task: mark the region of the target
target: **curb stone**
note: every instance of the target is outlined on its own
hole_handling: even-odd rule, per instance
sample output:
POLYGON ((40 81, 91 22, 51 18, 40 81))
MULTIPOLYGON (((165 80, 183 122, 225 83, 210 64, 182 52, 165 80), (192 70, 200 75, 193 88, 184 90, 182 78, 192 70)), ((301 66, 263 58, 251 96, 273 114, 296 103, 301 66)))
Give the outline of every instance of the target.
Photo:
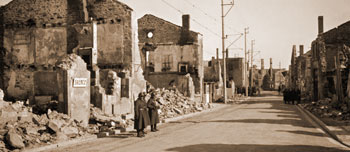
MULTIPOLYGON (((308 116, 320 127, 323 131, 335 140, 339 142, 341 144, 349 148, 350 148, 350 143, 346 142, 343 141, 342 137, 339 137, 339 136, 330 130, 333 130, 322 121, 313 114, 299 105, 296 105, 298 109, 305 113, 308 116)), ((338 128, 342 130, 342 131, 347 132, 347 131, 343 129, 345 128, 340 127, 338 128)), ((347 134, 350 135, 350 133, 347 134)))
POLYGON ((48 150, 60 147, 64 147, 72 145, 79 143, 82 143, 90 141, 97 139, 97 135, 87 135, 89 136, 84 136, 79 138, 66 141, 57 143, 44 146, 30 149, 23 149, 23 152, 37 152, 41 151, 48 150))

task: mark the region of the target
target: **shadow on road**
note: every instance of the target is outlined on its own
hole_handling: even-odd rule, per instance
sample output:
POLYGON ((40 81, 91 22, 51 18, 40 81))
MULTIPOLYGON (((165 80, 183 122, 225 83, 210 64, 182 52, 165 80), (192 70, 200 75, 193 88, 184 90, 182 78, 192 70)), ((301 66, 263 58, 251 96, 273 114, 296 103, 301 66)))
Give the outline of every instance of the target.
POLYGON ((279 132, 286 132, 296 134, 304 135, 317 136, 322 137, 327 136, 325 134, 317 132, 313 132, 303 131, 297 130, 299 131, 294 131, 280 130, 276 130, 279 132))
POLYGON ((167 151, 182 152, 245 152, 249 151, 253 152, 347 152, 344 150, 320 146, 297 145, 266 145, 246 144, 199 144, 195 145, 191 145, 182 147, 178 147, 167 149, 167 151))
POLYGON ((289 125, 301 127, 314 128, 312 125, 305 124, 303 120, 299 119, 300 120, 294 119, 237 119, 235 120, 220 120, 204 121, 201 122, 210 122, 219 123, 217 122, 226 123, 251 123, 255 124, 262 123, 270 124, 285 125, 289 125))
POLYGON ((293 105, 287 105, 283 104, 281 100, 264 100, 258 101, 250 101, 244 104, 252 105, 250 104, 268 104, 269 106, 265 108, 264 107, 258 108, 240 108, 243 110, 248 110, 244 112, 249 112, 249 110, 254 110, 256 112, 261 113, 261 119, 242 119, 222 120, 210 120, 180 121, 175 121, 170 123, 244 123, 261 124, 265 124, 286 125, 290 125, 299 127, 314 128, 316 128, 309 123, 305 123, 305 120, 302 119, 299 113, 293 105), (280 119, 270 119, 264 118, 264 114, 276 114, 276 116, 280 119))

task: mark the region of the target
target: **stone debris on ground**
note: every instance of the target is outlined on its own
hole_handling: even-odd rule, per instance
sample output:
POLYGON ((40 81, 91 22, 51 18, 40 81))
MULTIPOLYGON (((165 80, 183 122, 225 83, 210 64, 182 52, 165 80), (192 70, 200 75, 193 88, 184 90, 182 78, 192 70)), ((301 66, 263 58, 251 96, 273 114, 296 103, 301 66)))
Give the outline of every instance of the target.
POLYGON ((31 111, 33 111, 32 107, 26 106, 24 102, 18 101, 14 103, 0 100, 0 151, 9 151, 17 149, 27 148, 31 148, 49 144, 54 143, 60 141, 64 141, 71 138, 74 138, 88 134, 88 129, 83 127, 79 121, 70 118, 68 115, 49 110, 43 114, 36 114, 31 111))
POLYGON ((228 103, 239 104, 244 103, 242 102, 246 101, 247 97, 246 97, 242 94, 236 94, 233 99, 228 99, 228 103))
MULTIPOLYGON (((197 112, 199 112, 212 107, 212 105, 211 104, 199 103, 190 98, 185 96, 178 91, 172 90, 161 89, 157 89, 152 91, 156 93, 157 101, 160 107, 159 114, 160 120, 164 120, 163 119, 175 117, 181 115, 197 112)), ((150 97, 150 94, 146 95, 150 97)))
MULTIPOLYGON (((227 103, 236 104, 240 104, 246 101, 247 100, 247 96, 246 98, 243 94, 236 94, 233 98, 229 98, 227 99, 227 103)), ((224 98, 222 97, 223 98, 219 98, 216 102, 220 103, 224 103, 224 98)))
POLYGON ((91 133, 98 134, 96 135, 100 138, 105 137, 110 135, 114 135, 126 130, 126 128, 130 127, 134 124, 130 118, 134 118, 127 115, 109 115, 105 114, 98 108, 91 105, 90 112, 90 119, 89 128, 88 132, 91 133))
POLYGON ((349 101, 348 99, 344 99, 347 101, 341 102, 340 102, 333 100, 329 98, 327 98, 323 100, 319 100, 318 102, 314 102, 301 104, 301 106, 317 116, 321 117, 322 118, 332 118, 333 120, 344 121, 349 121, 350 123, 350 115, 349 104, 348 106, 349 101))

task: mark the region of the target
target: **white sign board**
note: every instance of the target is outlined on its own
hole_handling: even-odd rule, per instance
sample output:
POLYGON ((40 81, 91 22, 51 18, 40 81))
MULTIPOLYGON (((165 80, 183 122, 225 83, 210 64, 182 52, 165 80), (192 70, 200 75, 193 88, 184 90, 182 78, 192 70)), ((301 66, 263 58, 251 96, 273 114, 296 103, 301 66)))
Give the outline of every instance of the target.
POLYGON ((88 79, 86 78, 74 78, 73 85, 73 87, 87 87, 88 83, 88 79))

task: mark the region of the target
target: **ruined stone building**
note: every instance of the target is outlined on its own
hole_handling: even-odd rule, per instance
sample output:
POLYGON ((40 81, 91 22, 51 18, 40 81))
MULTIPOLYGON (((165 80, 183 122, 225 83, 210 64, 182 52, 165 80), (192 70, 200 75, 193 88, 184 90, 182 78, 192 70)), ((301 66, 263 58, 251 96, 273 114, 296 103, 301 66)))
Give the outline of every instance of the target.
POLYGON ((311 51, 312 57, 311 61, 312 85, 313 100, 317 100, 322 99, 326 97, 341 101, 345 96, 349 96, 349 91, 350 87, 348 85, 349 66, 350 44, 350 21, 343 24, 326 32, 323 32, 323 16, 318 16, 318 30, 319 32, 317 37, 312 43, 312 47, 311 51))
POLYGON ((243 87, 244 83, 244 58, 238 57, 234 57, 236 58, 228 58, 226 59, 227 67, 227 71, 226 69, 227 75, 227 80, 230 81, 234 81, 235 87, 243 87))
POLYGON ((264 59, 261 59, 261 65, 260 69, 256 70, 258 73, 257 79, 258 83, 257 81, 259 87, 261 88, 263 84, 263 80, 267 72, 265 68, 264 61, 264 59))
POLYGON ((285 87, 287 82, 286 79, 287 78, 286 73, 287 70, 282 68, 273 68, 272 58, 270 58, 270 64, 269 69, 265 69, 264 66, 264 59, 261 59, 261 69, 257 70, 258 72, 258 76, 254 76, 259 78, 257 78, 258 80, 254 83, 259 85, 259 87, 265 90, 278 90, 279 86, 284 87, 285 87))
POLYGON ((192 97, 197 94, 199 98, 202 96, 203 88, 203 79, 204 75, 203 70, 203 51, 202 36, 201 34, 190 30, 190 15, 182 15, 182 26, 179 26, 167 21, 150 14, 146 14, 142 18, 138 19, 138 29, 139 47, 142 54, 142 63, 145 74, 145 79, 149 82, 156 88, 175 88, 187 96, 192 97))
MULTIPOLYGON (((241 88, 240 89, 244 86, 244 62, 243 58, 239 57, 229 58, 231 57, 226 57, 226 89, 227 97, 229 98, 233 98, 237 88, 241 88)), ((223 59, 213 58, 212 59, 211 63, 217 63, 220 65, 220 69, 222 69, 224 68, 223 59)), ((220 75, 221 79, 223 79, 223 74, 224 76, 223 70, 221 70, 220 75)), ((205 77, 213 77, 208 74, 206 73, 205 77)), ((218 57, 218 53, 217 51, 217 55, 218 57)), ((210 74, 213 75, 214 73, 210 74)))
MULTIPOLYGON (((145 82, 142 78, 142 68, 140 71, 140 57, 135 45, 133 29, 137 23, 132 23, 132 9, 126 5, 116 0, 15 0, 2 7, 0 13, 0 53, 0 86, 5 92, 7 100, 24 100, 29 99, 33 105, 42 100, 58 100, 67 104, 68 97, 74 93, 68 90, 87 90, 80 93, 76 92, 74 102, 83 94, 87 94, 88 99, 84 99, 88 107, 92 103, 108 114, 124 114, 133 112, 133 101, 138 93, 145 88, 145 82), (66 71, 71 77, 60 77, 58 73, 63 73, 59 71, 58 61, 70 54, 79 55, 87 65, 79 64, 79 68, 66 71), (67 83, 65 91, 61 92, 59 87, 63 82, 67 83), (88 74, 79 75, 79 70, 88 70, 88 74)), ((74 60, 80 60, 73 56, 74 60)))
POLYGON ((205 93, 204 91, 205 96, 209 96, 208 97, 209 102, 215 102, 219 100, 219 99, 223 97, 223 81, 221 65, 220 60, 218 60, 218 49, 217 51, 217 58, 212 57, 212 59, 211 60, 204 63, 204 87, 205 93))
POLYGON ((296 56, 296 47, 294 44, 292 52, 292 62, 290 70, 294 71, 290 73, 291 77, 289 88, 296 88, 300 89, 301 93, 301 96, 307 100, 311 99, 312 90, 311 67, 311 58, 312 54, 311 50, 306 53, 304 53, 304 46, 302 45, 299 46, 299 56, 296 56))

